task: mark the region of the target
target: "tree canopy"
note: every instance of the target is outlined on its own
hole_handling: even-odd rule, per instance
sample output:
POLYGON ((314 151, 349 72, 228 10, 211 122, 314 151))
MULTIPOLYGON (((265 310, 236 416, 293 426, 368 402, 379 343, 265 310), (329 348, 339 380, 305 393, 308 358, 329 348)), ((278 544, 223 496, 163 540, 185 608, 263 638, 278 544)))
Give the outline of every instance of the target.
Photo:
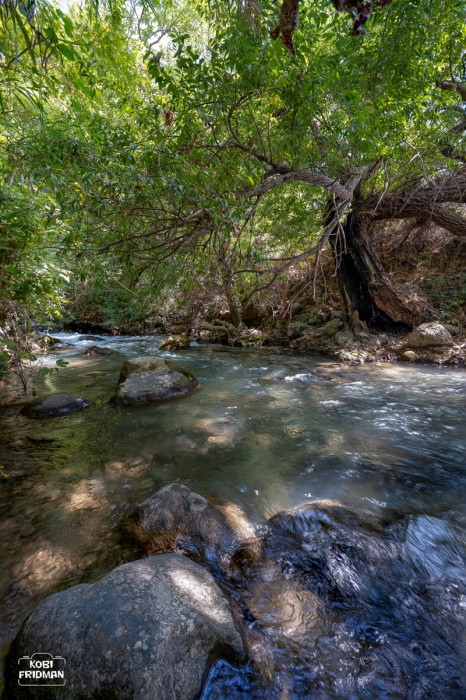
MULTIPOLYGON (((73 288, 84 287, 119 320, 148 311, 165 293, 209 286, 211 294, 225 297, 234 316, 253 294, 272 285, 287 270, 320 253, 328 242, 345 235, 345 223, 357 200, 370 219, 428 217, 460 237, 466 236, 464 156, 466 70, 464 6, 462 0, 395 0, 391 3, 332 4, 329 0, 304 1, 292 3, 255 0, 217 2, 181 0, 69 4, 17 1, 0 4, 1 216, 2 316, 12 301, 35 316, 43 310, 59 313, 60 302, 73 288)), ((381 311, 397 321, 408 318, 387 304, 381 311)))

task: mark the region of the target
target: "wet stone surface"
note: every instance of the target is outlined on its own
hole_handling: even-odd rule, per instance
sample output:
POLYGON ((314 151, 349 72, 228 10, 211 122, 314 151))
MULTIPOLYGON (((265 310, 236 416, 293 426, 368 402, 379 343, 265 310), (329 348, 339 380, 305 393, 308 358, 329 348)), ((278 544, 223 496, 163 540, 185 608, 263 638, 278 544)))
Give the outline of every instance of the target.
POLYGON ((258 542, 254 530, 239 507, 231 504, 212 505, 201 495, 192 491, 185 485, 174 483, 165 486, 143 502, 130 513, 127 523, 128 528, 142 545, 150 552, 173 548, 178 545, 202 560, 210 559, 220 564, 228 562, 232 555, 241 547, 253 553, 257 548, 258 542))

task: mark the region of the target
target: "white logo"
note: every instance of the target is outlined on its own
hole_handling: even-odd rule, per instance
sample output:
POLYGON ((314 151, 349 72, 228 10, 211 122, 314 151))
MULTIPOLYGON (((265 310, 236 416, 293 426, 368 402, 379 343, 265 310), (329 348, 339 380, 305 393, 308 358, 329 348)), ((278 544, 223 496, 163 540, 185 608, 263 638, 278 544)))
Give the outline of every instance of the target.
POLYGON ((19 669, 18 682, 20 686, 64 686, 66 682, 65 677, 65 670, 66 660, 61 656, 54 657, 48 653, 35 653, 29 657, 21 657, 18 661, 19 669))

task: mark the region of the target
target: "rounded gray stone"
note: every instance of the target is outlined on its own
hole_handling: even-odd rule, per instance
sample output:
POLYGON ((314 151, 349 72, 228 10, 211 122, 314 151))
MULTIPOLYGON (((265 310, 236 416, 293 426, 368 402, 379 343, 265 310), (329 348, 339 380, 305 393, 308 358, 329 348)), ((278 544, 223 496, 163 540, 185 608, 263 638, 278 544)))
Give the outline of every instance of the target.
POLYGON ((163 554, 132 562, 119 567, 92 585, 81 584, 50 596, 41 603, 24 623, 10 650, 7 661, 6 681, 7 695, 11 700, 34 698, 62 698, 68 700, 95 698, 130 698, 158 700, 186 700, 200 697, 210 669, 217 659, 224 658, 233 664, 246 661, 242 638, 234 624, 228 603, 211 575, 201 567, 181 555, 163 554), (18 685, 18 659, 35 653, 47 653, 65 658, 65 687, 22 687, 18 685))
POLYGON ((119 384, 116 394, 111 398, 110 403, 121 404, 148 403, 166 399, 177 398, 187 395, 198 387, 199 383, 192 373, 172 361, 154 357, 140 357, 126 361, 120 370, 119 384))
POLYGON ((414 329, 407 339, 407 345, 414 348, 449 345, 453 344, 453 340, 451 335, 447 329, 440 323, 424 323, 414 329))

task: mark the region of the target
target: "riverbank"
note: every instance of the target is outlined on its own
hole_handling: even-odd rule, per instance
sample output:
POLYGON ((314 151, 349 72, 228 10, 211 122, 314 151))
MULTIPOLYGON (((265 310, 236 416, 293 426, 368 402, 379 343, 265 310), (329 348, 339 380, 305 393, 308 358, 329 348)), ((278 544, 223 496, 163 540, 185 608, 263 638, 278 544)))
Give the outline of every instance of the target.
MULTIPOLYGON (((441 338, 429 337, 420 330, 417 334, 426 336, 414 341, 413 329, 404 329, 397 332, 378 332, 361 325, 357 331, 347 325, 340 312, 327 310, 307 314, 301 313, 291 317, 289 322, 278 328, 267 329, 242 326, 235 328, 229 322, 214 320, 208 323, 201 323, 193 327, 179 319, 173 323, 166 319, 162 326, 166 334, 177 337, 181 349, 192 341, 204 344, 220 344, 232 347, 261 348, 279 347, 293 352, 318 355, 349 364, 380 363, 410 363, 462 367, 466 367, 466 330, 460 325, 434 323, 427 326, 436 326, 441 338)), ((143 324, 141 331, 148 328, 143 324)))

